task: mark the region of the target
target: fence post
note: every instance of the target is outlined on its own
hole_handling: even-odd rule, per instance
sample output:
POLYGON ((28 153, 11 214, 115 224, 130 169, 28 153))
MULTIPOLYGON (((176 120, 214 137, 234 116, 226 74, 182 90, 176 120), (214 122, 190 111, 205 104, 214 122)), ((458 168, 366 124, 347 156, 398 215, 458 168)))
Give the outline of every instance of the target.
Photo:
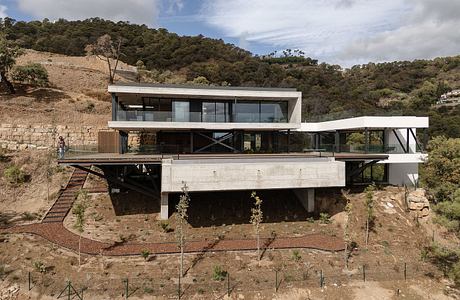
POLYGON ((183 274, 179 274, 178 281, 178 299, 180 300, 181 298, 181 275, 183 274))
POLYGON ((28 291, 32 290, 31 289, 31 273, 29 270, 28 275, 28 291))
POLYGON ((71 300, 71 283, 69 279, 67 288, 68 290, 68 300, 71 300))
POLYGON ((231 274, 227 273, 227 296, 230 297, 230 275, 231 274))
POLYGON ((279 291, 278 290, 278 272, 279 271, 275 270, 275 292, 279 291))
POLYGON ((129 281, 127 277, 125 280, 125 299, 128 299, 129 295, 128 296, 129 288, 129 281))
POLYGON ((404 280, 407 280, 407 263, 404 263, 404 280))
POLYGON ((365 272, 366 268, 365 270, 365 265, 362 266, 363 272, 363 280, 365 283, 366 279, 366 270, 365 272))
POLYGON ((324 282, 323 271, 321 268, 320 273, 320 287, 323 288, 324 282))

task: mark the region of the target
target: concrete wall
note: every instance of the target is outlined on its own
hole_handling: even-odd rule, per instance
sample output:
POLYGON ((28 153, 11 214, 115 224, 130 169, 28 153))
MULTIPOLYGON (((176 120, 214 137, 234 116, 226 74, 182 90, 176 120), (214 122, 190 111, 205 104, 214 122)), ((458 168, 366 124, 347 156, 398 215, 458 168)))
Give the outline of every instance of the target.
POLYGON ((305 188, 324 187, 345 186, 345 163, 326 158, 320 159, 262 159, 206 160, 164 160, 162 164, 162 177, 161 192, 180 192, 185 181, 190 191, 203 191, 246 190, 290 188, 305 188))
POLYGON ((397 185, 402 185, 406 184, 412 186, 414 186, 419 177, 418 172, 418 163, 396 163, 394 164, 389 164, 388 169, 389 174, 388 175, 388 180, 390 184, 397 185))
POLYGON ((56 141, 59 135, 61 135, 65 138, 68 145, 97 145, 97 132, 106 127, 86 126, 76 126, 54 125, 49 124, 41 125, 6 124, 0 124, 0 148, 3 148, 11 150, 37 149, 45 149, 51 147, 56 147, 56 141))

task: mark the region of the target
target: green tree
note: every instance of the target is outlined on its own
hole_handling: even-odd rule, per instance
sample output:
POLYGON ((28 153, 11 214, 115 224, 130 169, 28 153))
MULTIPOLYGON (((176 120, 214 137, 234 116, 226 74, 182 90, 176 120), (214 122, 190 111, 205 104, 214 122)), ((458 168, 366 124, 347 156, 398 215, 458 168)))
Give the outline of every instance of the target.
POLYGON ((4 84, 10 93, 14 95, 15 91, 13 84, 9 81, 8 74, 16 62, 16 58, 23 54, 23 51, 16 45, 12 42, 6 39, 5 34, 0 34, 0 82, 4 83, 4 84))
POLYGON ((251 194, 251 198, 254 199, 254 206, 251 210, 251 214, 250 221, 254 228, 256 237, 257 250, 257 254, 259 261, 261 257, 260 254, 260 224, 262 223, 263 219, 263 214, 261 206, 263 201, 262 200, 256 193, 254 190, 251 194))
POLYGON ((447 200, 452 201, 454 193, 460 186, 460 138, 454 139, 450 139, 440 136, 431 140, 428 145, 428 159, 424 165, 421 174, 422 183, 425 185, 435 202, 442 202, 447 200))
POLYGON ((25 178, 26 176, 24 172, 17 166, 16 165, 12 165, 4 170, 4 175, 8 182, 13 185, 16 186, 25 182, 25 178))
POLYGON ((180 277, 184 276, 184 258, 185 236, 185 227, 187 222, 188 216, 188 210, 190 203, 190 197, 188 192, 188 188, 185 182, 183 182, 182 193, 180 196, 178 204, 176 206, 176 218, 178 225, 176 232, 178 239, 179 246, 180 250, 180 277))
POLYGON ((40 86, 45 86, 49 83, 48 74, 47 70, 39 63, 33 63, 23 66, 15 66, 11 72, 11 76, 14 81, 40 86))

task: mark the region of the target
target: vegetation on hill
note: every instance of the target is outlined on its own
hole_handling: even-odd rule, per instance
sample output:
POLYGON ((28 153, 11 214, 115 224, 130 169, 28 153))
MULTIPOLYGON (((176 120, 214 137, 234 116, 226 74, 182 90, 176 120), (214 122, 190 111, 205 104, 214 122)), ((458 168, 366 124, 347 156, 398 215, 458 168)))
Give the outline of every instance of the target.
POLYGON ((358 65, 348 69, 344 69, 337 65, 330 65, 305 56, 301 51, 288 49, 279 54, 275 53, 263 56, 253 55, 247 51, 219 40, 199 36, 180 36, 165 29, 151 29, 144 25, 137 25, 124 22, 114 22, 96 18, 79 21, 69 21, 62 19, 52 23, 48 20, 26 22, 5 18, 0 23, 0 28, 9 40, 15 41, 20 47, 69 55, 85 55, 85 46, 94 43, 100 37, 107 34, 114 40, 122 40, 120 60, 133 65, 141 65, 144 72, 151 72, 147 78, 152 81, 160 82, 169 76, 156 76, 155 74, 175 73, 180 75, 184 82, 192 82, 197 81, 217 85, 230 85, 276 87, 294 87, 303 92, 304 119, 313 119, 317 116, 332 113, 336 116, 352 116, 362 114, 404 114, 429 115, 431 124, 429 134, 432 136, 443 135, 450 137, 460 137, 460 106, 436 108, 432 106, 443 92, 460 87, 460 56, 421 60, 358 65))

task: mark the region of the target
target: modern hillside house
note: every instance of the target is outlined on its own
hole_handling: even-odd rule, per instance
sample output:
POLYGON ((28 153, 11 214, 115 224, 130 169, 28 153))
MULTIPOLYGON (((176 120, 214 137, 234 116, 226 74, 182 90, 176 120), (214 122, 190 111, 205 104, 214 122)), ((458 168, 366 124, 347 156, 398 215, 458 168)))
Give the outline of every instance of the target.
POLYGON ((66 156, 60 163, 75 166, 107 179, 112 192, 129 189, 161 199, 161 219, 167 219, 169 215, 168 196, 172 193, 179 193, 185 183, 190 192, 202 192, 248 190, 292 189, 307 210, 312 213, 315 209, 314 188, 341 187, 351 184, 364 184, 375 182, 397 185, 416 185, 418 180, 418 164, 424 161, 423 146, 419 141, 420 129, 428 128, 428 118, 411 116, 367 116, 320 122, 302 122, 302 94, 293 89, 131 84, 109 85, 108 91, 112 94, 112 120, 108 123, 109 131, 99 133, 98 153, 76 153, 66 156), (103 173, 88 169, 93 165, 101 169, 103 173))

